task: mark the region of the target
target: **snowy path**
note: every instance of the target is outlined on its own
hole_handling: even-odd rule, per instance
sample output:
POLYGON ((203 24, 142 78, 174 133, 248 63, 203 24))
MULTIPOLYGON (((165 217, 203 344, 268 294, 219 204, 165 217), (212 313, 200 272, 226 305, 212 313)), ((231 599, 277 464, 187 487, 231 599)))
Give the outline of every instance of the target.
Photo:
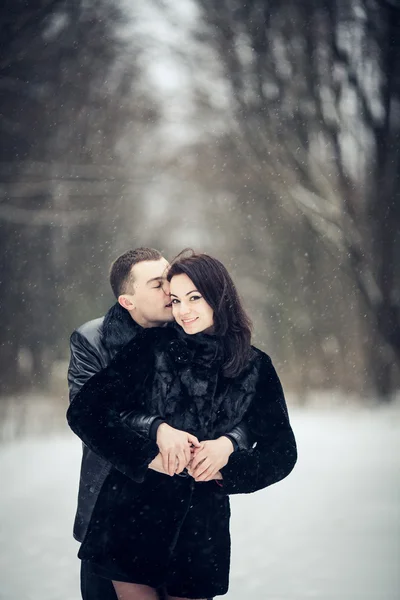
MULTIPOLYGON (((292 411, 292 422, 299 444, 299 463, 287 480, 250 496, 232 498, 232 528, 233 548, 231 586, 227 597, 231 600, 398 600, 400 596, 400 412, 398 408, 359 412, 343 409, 332 411, 292 411)), ((1 514, 0 537, 0 600, 79 600, 77 544, 71 537, 81 450, 78 440, 67 431, 63 434, 42 439, 14 442, 0 447, 1 514)))

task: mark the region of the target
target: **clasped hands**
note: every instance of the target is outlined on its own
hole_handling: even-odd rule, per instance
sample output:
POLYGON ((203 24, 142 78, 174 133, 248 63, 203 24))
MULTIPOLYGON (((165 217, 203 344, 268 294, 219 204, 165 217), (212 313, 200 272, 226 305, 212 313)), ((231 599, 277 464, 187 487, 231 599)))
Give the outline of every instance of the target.
POLYGON ((209 481, 215 479, 222 479, 220 469, 226 465, 233 450, 233 445, 229 437, 223 436, 215 440, 208 440, 200 442, 196 437, 184 431, 176 429, 163 422, 157 429, 157 442, 160 452, 149 465, 150 469, 172 476, 180 473, 186 468, 189 474, 197 482, 209 481))

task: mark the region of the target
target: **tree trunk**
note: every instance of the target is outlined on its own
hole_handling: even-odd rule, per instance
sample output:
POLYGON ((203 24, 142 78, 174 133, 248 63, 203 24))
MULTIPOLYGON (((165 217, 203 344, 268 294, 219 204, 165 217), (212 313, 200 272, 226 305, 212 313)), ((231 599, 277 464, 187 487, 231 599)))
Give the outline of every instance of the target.
POLYGON ((389 6, 386 10, 386 22, 382 32, 381 46, 382 50, 382 72, 383 76, 382 97, 385 117, 375 131, 376 148, 375 167, 372 172, 370 204, 370 219, 372 271, 380 293, 378 301, 373 308, 377 339, 372 342, 371 355, 375 387, 382 399, 388 399, 393 391, 395 372, 400 373, 400 312, 396 289, 399 283, 398 260, 398 253, 400 249, 400 138, 399 108, 400 96, 400 10, 389 6))

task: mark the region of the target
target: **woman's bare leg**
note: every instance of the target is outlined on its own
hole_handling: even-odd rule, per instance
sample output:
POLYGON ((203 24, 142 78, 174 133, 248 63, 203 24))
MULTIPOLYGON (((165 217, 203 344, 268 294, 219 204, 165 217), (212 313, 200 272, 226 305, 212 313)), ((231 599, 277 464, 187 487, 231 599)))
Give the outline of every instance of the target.
POLYGON ((118 600, 158 600, 158 595, 155 589, 151 587, 144 585, 124 582, 112 581, 117 595, 118 600))

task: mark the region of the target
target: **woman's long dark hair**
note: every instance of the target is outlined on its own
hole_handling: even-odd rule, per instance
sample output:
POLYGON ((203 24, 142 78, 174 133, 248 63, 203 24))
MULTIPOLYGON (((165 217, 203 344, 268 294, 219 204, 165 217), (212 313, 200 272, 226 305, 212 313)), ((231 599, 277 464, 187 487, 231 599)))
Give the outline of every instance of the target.
POLYGON ((243 369, 249 360, 251 348, 251 321, 244 309, 232 279, 224 265, 218 260, 206 254, 196 254, 192 249, 185 249, 173 261, 167 276, 169 282, 173 277, 180 274, 186 274, 193 282, 197 289, 214 311, 214 334, 222 339, 224 355, 223 369, 225 377, 236 377, 243 369))

